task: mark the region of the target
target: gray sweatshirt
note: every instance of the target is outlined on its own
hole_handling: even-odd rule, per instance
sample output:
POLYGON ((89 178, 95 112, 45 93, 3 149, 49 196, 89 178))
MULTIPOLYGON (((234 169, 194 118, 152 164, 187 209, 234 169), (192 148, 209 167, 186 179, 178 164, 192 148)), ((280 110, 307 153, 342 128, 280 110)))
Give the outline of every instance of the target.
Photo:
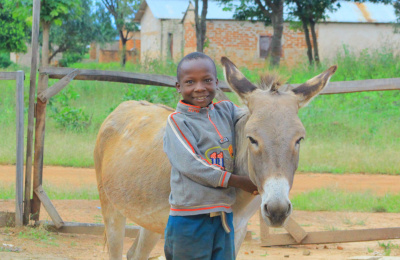
POLYGON ((164 137, 164 151, 167 155, 172 166, 171 175, 171 193, 169 199, 171 205, 170 214, 176 216, 195 215, 222 211, 228 213, 232 212, 231 206, 235 201, 235 189, 227 186, 234 166, 235 136, 234 127, 242 112, 236 105, 229 101, 221 101, 202 108, 184 103, 180 101, 175 112, 169 116, 164 137))

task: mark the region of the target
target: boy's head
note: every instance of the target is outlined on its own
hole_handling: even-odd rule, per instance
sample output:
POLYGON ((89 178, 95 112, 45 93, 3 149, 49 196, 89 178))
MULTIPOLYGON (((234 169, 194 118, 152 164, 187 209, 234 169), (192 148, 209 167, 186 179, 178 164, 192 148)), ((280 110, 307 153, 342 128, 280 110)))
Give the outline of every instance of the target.
POLYGON ((182 96, 184 101, 189 104, 201 107, 206 107, 211 103, 215 96, 218 83, 216 68, 215 64, 209 56, 199 52, 194 52, 185 56, 178 65, 177 70, 177 79, 176 86, 177 90, 182 96))

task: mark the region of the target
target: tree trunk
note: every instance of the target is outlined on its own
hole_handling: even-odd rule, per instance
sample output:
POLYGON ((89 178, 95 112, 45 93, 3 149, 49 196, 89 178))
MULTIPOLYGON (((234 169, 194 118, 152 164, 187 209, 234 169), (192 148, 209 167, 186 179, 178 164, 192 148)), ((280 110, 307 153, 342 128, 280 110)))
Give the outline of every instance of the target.
POLYGON ((313 42, 314 56, 315 61, 318 66, 320 63, 319 54, 317 38, 315 30, 315 22, 314 20, 310 18, 310 26, 312 37, 313 42))
POLYGON ((199 7, 198 2, 200 0, 195 0, 195 14, 196 34, 196 38, 197 50, 198 52, 202 52, 204 51, 204 47, 206 32, 206 18, 208 6, 208 0, 203 0, 203 6, 200 19, 199 18, 198 12, 199 7))
POLYGON ((306 42, 307 46, 307 54, 309 61, 310 65, 314 64, 313 63, 312 47, 309 35, 309 33, 307 21, 306 19, 302 19, 302 24, 304 32, 306 42))
POLYGON ((273 29, 273 35, 271 43, 271 56, 270 58, 272 66, 277 67, 279 67, 282 50, 282 44, 281 44, 283 32, 283 1, 278 1, 278 6, 276 6, 276 11, 272 12, 271 18, 273 29))
MULTIPOLYGON (((118 31, 120 32, 120 37, 122 45, 121 58, 121 66, 124 67, 125 67, 126 61, 126 47, 127 37, 124 37, 123 32, 122 30, 118 31)), ((128 35, 128 32, 127 33, 128 35)))
POLYGON ((43 36, 42 51, 42 55, 41 66, 44 67, 48 67, 49 65, 49 42, 50 24, 51 26, 50 22, 43 22, 43 36))

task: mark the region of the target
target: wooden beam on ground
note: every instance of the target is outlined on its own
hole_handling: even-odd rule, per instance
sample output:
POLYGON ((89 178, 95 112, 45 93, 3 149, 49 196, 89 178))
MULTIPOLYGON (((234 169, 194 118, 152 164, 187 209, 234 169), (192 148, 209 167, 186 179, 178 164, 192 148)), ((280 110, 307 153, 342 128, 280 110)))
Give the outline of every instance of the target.
POLYGON ((31 211, 31 197, 32 175, 32 162, 33 140, 34 116, 34 107, 36 87, 36 80, 38 60, 39 46, 39 33, 40 11, 40 0, 33 0, 32 17, 32 34, 31 45, 32 49, 31 66, 30 78, 29 99, 28 121, 27 136, 26 160, 25 181, 25 199, 23 221, 26 226, 29 222, 29 218, 31 211))
MULTIPOLYGON (((63 226, 59 229, 55 226, 53 222, 41 221, 39 221, 38 224, 44 225, 45 228, 50 231, 64 233, 84 234, 93 235, 103 235, 104 233, 104 224, 86 223, 66 222, 65 221, 63 226)), ((126 226, 125 229, 125 237, 127 237, 134 238, 138 236, 140 228, 137 226, 126 226)))
POLYGON ((65 76, 59 81, 52 86, 48 88, 39 94, 38 97, 42 102, 46 102, 52 97, 57 94, 64 88, 79 74, 79 70, 77 69, 75 69, 65 76))
POLYGON ((13 212, 0 212, 0 227, 11 227, 15 226, 15 213, 13 212))
POLYGON ((262 237, 261 242, 261 246, 279 246, 286 245, 309 244, 317 244, 340 243, 353 242, 370 241, 381 240, 396 239, 400 239, 400 227, 395 227, 391 228, 382 228, 372 229, 352 230, 334 231, 316 232, 309 232, 307 236, 299 243, 289 234, 270 234, 266 237, 262 237))
POLYGON ((290 235, 294 238, 297 243, 299 243, 307 236, 307 232, 296 222, 294 221, 292 217, 289 217, 284 226, 285 230, 289 232, 290 235))
POLYGON ((15 80, 17 76, 17 72, 0 72, 0 80, 15 80))
MULTIPOLYGON (((137 73, 114 71, 92 70, 79 70, 79 74, 73 79, 78 80, 86 80, 101 81, 116 82, 137 84, 146 85, 150 85, 171 87, 175 88, 175 84, 177 80, 176 77, 171 76, 151 74, 137 73)), ((42 74, 46 74, 52 79, 60 79, 69 74, 73 69, 71 68, 63 68, 43 67, 38 71, 42 74)), ((223 81, 219 81, 219 87, 225 92, 230 90, 227 84, 223 81)))
POLYGON ((16 226, 23 226, 23 197, 24 187, 23 178, 24 156, 24 77, 25 79, 24 71, 18 71, 16 79, 16 128, 16 165, 16 200, 15 204, 16 208, 15 213, 15 220, 16 226))
POLYGON ((43 204, 46 210, 53 221, 57 229, 61 228, 64 224, 64 223, 54 206, 43 189, 41 185, 34 189, 34 191, 35 193, 40 200, 43 204))

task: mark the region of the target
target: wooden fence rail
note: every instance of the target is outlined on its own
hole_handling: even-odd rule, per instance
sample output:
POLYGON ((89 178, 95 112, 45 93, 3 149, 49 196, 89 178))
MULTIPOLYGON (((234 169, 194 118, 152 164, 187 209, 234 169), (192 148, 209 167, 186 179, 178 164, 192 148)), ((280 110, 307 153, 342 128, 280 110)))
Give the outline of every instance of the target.
MULTIPOLYGON (((98 81, 119 82, 137 84, 162 86, 175 87, 176 77, 162 75, 125 72, 114 71, 92 70, 78 70, 77 74, 74 79, 77 80, 93 80, 98 81)), ((400 90, 400 78, 390 78, 386 79, 375 79, 351 81, 330 82, 320 94, 331 94, 348 93, 368 91, 400 90)), ((61 79, 75 70, 71 68, 40 68, 40 73, 46 74, 53 79, 61 79)), ((226 82, 220 80, 219 87, 225 92, 229 92, 231 91, 226 82)), ((290 86, 295 87, 301 84, 291 84, 290 86)))

